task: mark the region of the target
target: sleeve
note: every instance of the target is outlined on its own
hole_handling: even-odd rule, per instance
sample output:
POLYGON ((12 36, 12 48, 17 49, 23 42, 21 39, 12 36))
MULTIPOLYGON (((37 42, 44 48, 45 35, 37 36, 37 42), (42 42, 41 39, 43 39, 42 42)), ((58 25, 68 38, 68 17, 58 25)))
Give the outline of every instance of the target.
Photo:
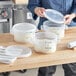
POLYGON ((37 7, 41 7, 41 0, 29 0, 28 3, 27 7, 32 13, 33 19, 36 20, 37 19, 37 15, 34 13, 34 9, 37 7))
MULTIPOLYGON (((75 13, 76 15, 76 0, 73 0, 73 2, 72 13, 75 13)), ((76 18, 74 18, 73 21, 76 22, 76 18)))
POLYGON ((73 0, 73 12, 71 12, 76 14, 76 0, 73 0))

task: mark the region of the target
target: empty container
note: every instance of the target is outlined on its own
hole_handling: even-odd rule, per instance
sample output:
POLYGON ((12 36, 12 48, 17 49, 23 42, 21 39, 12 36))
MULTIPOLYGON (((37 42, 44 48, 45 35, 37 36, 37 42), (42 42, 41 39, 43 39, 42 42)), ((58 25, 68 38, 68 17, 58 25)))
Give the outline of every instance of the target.
POLYGON ((45 21, 43 24, 43 28, 45 31, 49 31, 55 33, 58 37, 59 40, 64 37, 64 32, 65 32, 64 28, 65 29, 64 21, 65 21, 64 17, 62 13, 56 10, 52 9, 46 9, 44 13, 45 18, 46 18, 50 21, 45 21))
POLYGON ((36 29, 35 25, 34 25, 30 23, 17 23, 19 24, 15 24, 12 29, 11 32, 12 32, 14 36, 14 40, 18 42, 26 42, 33 43, 35 37, 35 33, 36 29))
POLYGON ((45 21, 43 24, 43 28, 45 31, 52 32, 56 34, 59 40, 64 37, 65 33, 65 25, 63 24, 59 24, 48 21, 45 21))

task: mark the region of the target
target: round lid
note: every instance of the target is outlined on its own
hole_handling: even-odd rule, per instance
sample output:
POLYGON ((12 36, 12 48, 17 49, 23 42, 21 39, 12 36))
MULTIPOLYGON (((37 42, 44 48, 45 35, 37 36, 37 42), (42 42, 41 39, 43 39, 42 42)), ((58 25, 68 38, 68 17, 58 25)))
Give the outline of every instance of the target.
POLYGON ((64 16, 59 12, 55 10, 51 9, 46 9, 44 13, 44 16, 49 20, 52 22, 57 23, 64 23, 64 16))
POLYGON ((10 45, 12 46, 8 46, 5 51, 6 54, 12 56, 20 58, 23 57, 27 57, 31 55, 32 54, 32 50, 30 48, 21 46, 15 45, 10 45))
POLYGON ((13 31, 14 30, 22 32, 35 31, 36 30, 36 26, 30 23, 17 23, 19 24, 15 24, 13 27, 13 31))

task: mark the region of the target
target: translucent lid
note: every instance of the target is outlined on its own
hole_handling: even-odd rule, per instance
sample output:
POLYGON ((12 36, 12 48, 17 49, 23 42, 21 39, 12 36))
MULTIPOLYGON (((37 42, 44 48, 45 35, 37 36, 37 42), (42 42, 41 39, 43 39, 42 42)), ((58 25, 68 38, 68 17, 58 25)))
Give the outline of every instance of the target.
POLYGON ((32 54, 32 50, 30 48, 21 46, 13 45, 9 46, 8 46, 5 51, 7 55, 13 56, 16 57, 20 57, 18 58, 23 57, 27 57, 31 55, 32 54))
POLYGON ((64 23, 64 16, 59 12, 55 10, 51 9, 46 9, 44 13, 44 16, 49 20, 52 22, 57 23, 64 23))

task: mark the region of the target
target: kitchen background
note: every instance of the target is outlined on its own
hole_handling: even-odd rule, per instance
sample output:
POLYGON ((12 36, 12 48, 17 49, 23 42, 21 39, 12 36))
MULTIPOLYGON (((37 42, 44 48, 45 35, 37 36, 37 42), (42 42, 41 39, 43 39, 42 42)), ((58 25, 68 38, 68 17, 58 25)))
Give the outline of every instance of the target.
MULTIPOLYGON (((26 5, 27 7, 28 0, 16 0, 15 3, 18 4, 14 6, 13 10, 10 9, 12 8, 11 3, 5 2, 5 3, 3 6, 0 0, 0 2, 1 6, 0 4, 0 10, 1 8, 0 13, 0 33, 5 33, 10 32, 10 30, 14 24, 22 22, 27 22, 35 24, 37 27, 38 21, 38 19, 35 21, 32 19, 31 14, 27 8, 26 5), (9 8, 8 6, 6 9, 6 5, 7 6, 10 5, 11 7, 9 8), (10 10, 9 12, 7 9, 7 8, 10 10)), ((37 76, 38 72, 38 68, 34 69, 29 69, 24 73, 15 72, 11 72, 10 76, 37 76)), ((63 71, 62 66, 57 66, 57 69, 55 74, 53 75, 56 76, 64 76, 64 75, 63 71)), ((3 1, 5 0, 1 0, 3 1)))

